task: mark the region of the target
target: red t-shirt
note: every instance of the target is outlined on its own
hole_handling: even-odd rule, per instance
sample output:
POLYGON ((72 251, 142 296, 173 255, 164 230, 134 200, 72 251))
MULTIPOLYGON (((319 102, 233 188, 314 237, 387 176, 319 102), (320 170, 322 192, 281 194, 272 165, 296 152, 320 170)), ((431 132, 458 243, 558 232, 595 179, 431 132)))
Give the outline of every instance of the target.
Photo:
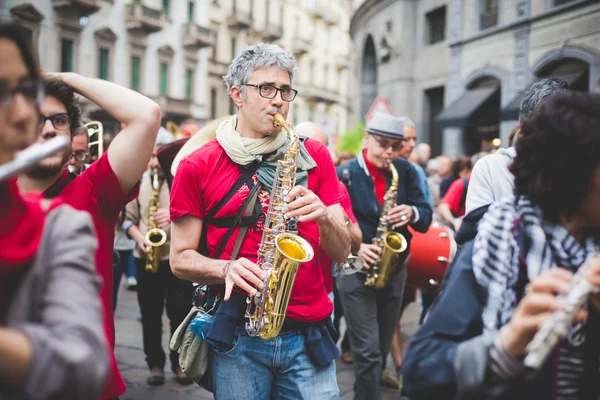
POLYGON ((381 169, 377 167, 368 160, 367 153, 367 149, 363 149, 363 156, 365 163, 374 182, 375 195, 380 204, 383 204, 383 200, 387 187, 387 180, 386 176, 389 169, 381 169))
POLYGON ((101 298, 103 305, 104 323, 107 340, 110 345, 111 370, 102 394, 101 399, 111 399, 119 396, 127 390, 125 384, 120 374, 114 354, 115 334, 113 307, 113 270, 112 261, 115 231, 118 215, 128 202, 136 198, 139 190, 139 184, 134 187, 130 194, 124 194, 118 179, 111 167, 106 152, 102 157, 60 191, 61 187, 65 185, 69 172, 65 169, 62 177, 44 192, 44 196, 60 192, 60 200, 78 210, 87 211, 92 217, 98 241, 98 250, 96 256, 97 271, 102 279, 101 298))
MULTIPOLYGON (((229 191, 241 174, 240 167, 230 159, 217 141, 213 139, 198 150, 192 153, 181 162, 174 180, 171 194, 170 213, 171 220, 175 220, 185 215, 189 215, 203 219, 208 213, 229 191)), ((309 262, 301 264, 295 281, 286 315, 292 319, 309 322, 321 320, 330 315, 333 306, 328 297, 318 256, 319 240, 318 224, 313 221, 299 223, 299 235, 309 242, 315 251, 315 257, 309 262)), ((343 196, 340 190, 335 169, 328 150, 321 144, 308 138, 304 143, 307 150, 318 166, 308 173, 308 188, 316 194, 327 207, 340 202, 343 196)), ((255 263, 264 228, 263 217, 249 227, 238 254, 238 258, 245 257, 255 263)), ((234 216, 250 193, 248 185, 243 185, 231 199, 214 217, 217 218, 234 216)), ((219 228, 209 225, 206 232, 208 256, 213 257, 229 228, 219 228)), ((240 228, 236 228, 220 258, 229 259, 233 250, 240 228)), ((270 192, 263 188, 258 195, 265 215, 268 211, 270 192)), ((254 176, 255 184, 258 179, 254 176)))
MULTIPOLYGON (((464 185, 463 179, 459 178, 454 181, 449 188, 447 192, 440 202, 448 205, 455 216, 460 217, 464 216, 465 212, 465 202, 460 203, 463 197, 464 185)), ((470 178, 470 174, 467 178, 469 180, 470 178)))

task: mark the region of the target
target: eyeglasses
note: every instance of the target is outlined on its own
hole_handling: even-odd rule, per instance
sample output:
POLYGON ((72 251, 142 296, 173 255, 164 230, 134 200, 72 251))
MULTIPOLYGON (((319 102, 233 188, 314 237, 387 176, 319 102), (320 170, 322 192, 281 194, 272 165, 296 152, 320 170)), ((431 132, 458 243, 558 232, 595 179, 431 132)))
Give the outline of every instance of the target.
POLYGON ((85 161, 89 154, 89 153, 84 150, 78 150, 80 151, 76 151, 71 154, 71 157, 75 158, 75 160, 80 161, 85 161))
POLYGON ((44 126, 47 120, 50 120, 55 129, 60 130, 66 130, 70 128, 71 124, 71 115, 68 113, 58 113, 48 116, 40 115, 40 129, 44 126))
POLYGON ((7 86, 4 82, 0 82, 0 107, 5 108, 11 106, 14 102, 15 96, 19 94, 23 95, 26 100, 32 105, 37 106, 43 100, 44 94, 44 85, 42 81, 31 78, 27 78, 20 81, 18 85, 12 89, 7 86))
POLYGON ((401 149, 403 144, 403 141, 392 143, 388 142, 387 140, 381 139, 374 135, 371 135, 372 138, 377 141, 377 142, 381 148, 385 150, 389 147, 391 147, 392 151, 397 151, 401 149))
POLYGON ((279 91, 281 93, 281 97, 283 101, 290 102, 294 100, 298 92, 297 90, 289 88, 278 88, 274 86, 270 85, 258 85, 245 83, 244 86, 250 86, 258 88, 259 93, 261 97, 268 99, 273 99, 279 91))

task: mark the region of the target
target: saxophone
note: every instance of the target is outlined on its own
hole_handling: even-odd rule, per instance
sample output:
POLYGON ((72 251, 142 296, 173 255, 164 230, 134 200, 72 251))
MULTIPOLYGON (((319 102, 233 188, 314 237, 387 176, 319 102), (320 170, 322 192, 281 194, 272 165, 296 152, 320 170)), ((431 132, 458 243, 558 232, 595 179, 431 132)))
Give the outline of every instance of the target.
POLYGON ((526 348, 527 354, 523 362, 527 368, 536 371, 540 369, 550 354, 555 348, 558 342, 569 334, 569 327, 576 314, 587 300, 591 294, 599 291, 585 277, 586 271, 590 269, 593 262, 600 263, 600 253, 594 253, 589 255, 572 279, 568 293, 566 295, 560 296, 566 301, 566 306, 564 310, 554 312, 549 320, 543 324, 526 348))
POLYGON ((392 180, 389 188, 384 195, 383 208, 380 217, 376 237, 372 239, 372 243, 378 246, 381 250, 378 262, 368 270, 365 285, 373 288, 380 289, 386 285, 389 277, 395 268, 399 260, 399 253, 404 252, 407 247, 407 241, 404 236, 396 232, 390 230, 387 214, 395 204, 397 196, 398 180, 397 170, 391 161, 389 161, 389 168, 392 174, 392 180))
POLYGON ((158 168, 153 167, 151 171, 152 183, 153 192, 148 207, 148 225, 145 237, 146 242, 152 247, 147 253, 145 269, 154 273, 157 273, 160 265, 160 247, 166 242, 167 236, 164 230, 157 227, 154 218, 154 213, 159 209, 159 189, 158 168))
POLYGON ((292 288, 300 263, 309 261, 314 257, 314 252, 311 246, 307 241, 290 231, 294 231, 295 220, 286 218, 283 209, 286 204, 284 199, 295 185, 296 161, 300 148, 299 140, 293 129, 280 114, 276 114, 274 118, 275 125, 283 128, 288 132, 291 142, 282 160, 277 161, 274 183, 271 192, 270 202, 264 225, 263 237, 259 246, 257 265, 267 273, 264 282, 264 289, 257 291, 256 295, 247 297, 246 322, 246 331, 251 336, 258 336, 264 339, 271 339, 278 335, 283 324, 292 288))

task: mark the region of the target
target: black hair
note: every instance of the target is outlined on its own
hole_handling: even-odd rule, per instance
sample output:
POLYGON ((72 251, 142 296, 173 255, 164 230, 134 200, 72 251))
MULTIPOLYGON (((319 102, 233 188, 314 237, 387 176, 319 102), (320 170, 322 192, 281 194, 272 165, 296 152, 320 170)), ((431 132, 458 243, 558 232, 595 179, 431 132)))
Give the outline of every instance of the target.
POLYGON ((600 162, 600 94, 560 93, 550 97, 533 116, 524 122, 516 147, 517 155, 510 169, 515 179, 515 190, 518 195, 525 195, 535 204, 539 205, 543 210, 545 219, 555 223, 559 222, 561 215, 570 216, 574 215, 589 192, 592 179, 600 162))

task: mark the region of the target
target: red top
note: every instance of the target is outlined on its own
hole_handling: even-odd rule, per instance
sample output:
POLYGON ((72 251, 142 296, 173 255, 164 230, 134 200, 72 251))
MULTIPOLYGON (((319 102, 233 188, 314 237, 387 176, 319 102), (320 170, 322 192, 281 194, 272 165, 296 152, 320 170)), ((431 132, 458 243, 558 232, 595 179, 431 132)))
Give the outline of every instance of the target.
POLYGON ((376 197, 380 204, 384 204, 383 203, 384 196, 387 188, 387 180, 386 176, 389 169, 382 169, 377 167, 368 160, 367 153, 367 149, 363 149, 363 157, 370 174, 373 179, 374 183, 375 193, 376 197))
MULTIPOLYGON (((213 139, 184 159, 180 164, 174 180, 171 195, 170 212, 171 220, 175 220, 185 215, 190 215, 203 219, 208 213, 226 194, 241 175, 240 167, 230 159, 217 141, 213 139)), ((320 264, 316 254, 312 261, 301 264, 297 274, 287 311, 287 316, 297 320, 310 322, 324 319, 332 313, 333 306, 328 297, 320 264)), ((308 188, 316 194, 327 207, 340 202, 343 196, 340 190, 335 169, 328 150, 321 144, 308 138, 303 144, 318 166, 308 173, 308 188)), ((255 262, 259 245, 262 239, 264 216, 268 211, 270 187, 269 191, 262 189, 258 196, 264 211, 257 223, 250 225, 238 254, 238 258, 244 257, 255 262)), ((249 194, 248 185, 243 185, 231 199, 215 216, 215 218, 234 216, 249 194)), ((219 228, 209 225, 206 232, 208 256, 212 257, 218 250, 228 228, 219 228)), ((319 246, 319 234, 317 222, 312 221, 299 223, 299 235, 308 241, 317 254, 319 246)), ((220 258, 230 259, 240 228, 236 228, 220 258)), ((253 180, 257 182, 256 175, 253 180)))
POLYGON ((96 256, 96 265, 98 273, 102 279, 101 298, 103 305, 104 323, 107 340, 110 345, 111 370, 100 399, 111 399, 119 396, 125 392, 126 387, 120 374, 114 354, 115 334, 113 307, 113 271, 112 260, 114 243, 115 229, 119 213, 128 202, 136 198, 139 190, 139 182, 129 194, 124 194, 118 179, 111 167, 106 152, 99 160, 95 162, 80 175, 60 191, 68 179, 68 170, 64 170, 60 179, 44 192, 44 196, 59 192, 61 200, 78 210, 87 211, 93 219, 96 234, 98 238, 98 250, 96 256))
MULTIPOLYGON (((448 205, 455 216, 460 217, 464 216, 465 212, 465 202, 460 203, 463 197, 464 185, 463 179, 459 178, 452 183, 444 197, 442 198, 441 202, 448 205)), ((466 179, 470 180, 470 174, 466 179)))

